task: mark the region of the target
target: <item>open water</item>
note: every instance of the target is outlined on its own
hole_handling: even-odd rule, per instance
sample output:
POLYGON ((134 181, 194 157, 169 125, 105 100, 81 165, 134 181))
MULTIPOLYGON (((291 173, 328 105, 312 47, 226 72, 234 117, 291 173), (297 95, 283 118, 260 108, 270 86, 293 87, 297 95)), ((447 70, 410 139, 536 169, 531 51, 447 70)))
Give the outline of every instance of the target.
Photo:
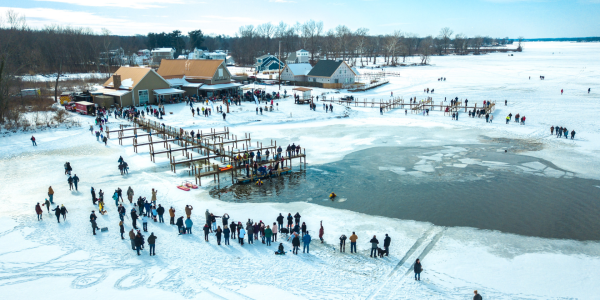
POLYGON ((226 201, 245 202, 285 202, 304 201, 373 215, 428 222, 442 226, 463 226, 538 237, 583 240, 600 240, 600 181, 579 178, 558 168, 548 161, 505 151, 493 144, 422 148, 378 147, 355 152, 337 162, 313 166, 288 176, 265 181, 264 185, 260 187, 251 184, 212 188, 211 195, 226 201), (328 197, 332 191, 338 195, 332 202, 328 197))

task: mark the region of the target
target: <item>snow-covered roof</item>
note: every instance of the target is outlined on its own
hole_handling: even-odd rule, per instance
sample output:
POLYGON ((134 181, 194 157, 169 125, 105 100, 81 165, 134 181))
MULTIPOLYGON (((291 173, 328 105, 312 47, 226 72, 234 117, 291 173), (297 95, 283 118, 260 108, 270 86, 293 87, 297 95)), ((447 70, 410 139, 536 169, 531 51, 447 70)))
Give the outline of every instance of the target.
POLYGON ((90 93, 93 94, 100 94, 112 96, 122 96, 127 94, 131 92, 132 91, 126 90, 118 90, 101 88, 90 93))
POLYGON ((301 49, 296 52, 309 52, 307 50, 301 49))
POLYGON ((189 87, 197 88, 203 85, 203 83, 193 83, 186 81, 185 76, 182 78, 176 78, 166 79, 167 82, 169 82, 170 86, 174 86, 189 87))
POLYGON ((312 67, 310 64, 306 63, 301 63, 303 64, 288 64, 288 67, 292 73, 296 76, 306 75, 311 71, 312 67))
POLYGON ((353 67, 351 68, 352 70, 355 74, 356 75, 360 75, 360 74, 357 69, 356 67, 353 67))
POLYGON ((156 48, 151 51, 152 53, 169 52, 169 53, 174 51, 174 49, 172 48, 156 48))
POLYGON ((185 91, 177 89, 171 88, 167 89, 159 89, 153 90, 154 95, 155 94, 162 95, 181 94, 186 92, 185 91))
POLYGON ((227 84, 223 84, 209 85, 205 85, 200 88, 200 90, 216 90, 232 88, 241 86, 241 84, 237 83, 229 83, 227 84))

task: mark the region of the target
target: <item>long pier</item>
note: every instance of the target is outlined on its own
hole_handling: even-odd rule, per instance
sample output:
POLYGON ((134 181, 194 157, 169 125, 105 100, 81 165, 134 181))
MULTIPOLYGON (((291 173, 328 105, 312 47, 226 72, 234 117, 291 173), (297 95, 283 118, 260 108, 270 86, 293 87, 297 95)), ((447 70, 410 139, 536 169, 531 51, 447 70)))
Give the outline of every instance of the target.
MULTIPOLYGON (((411 100, 407 103, 405 103, 403 98, 399 97, 387 100, 381 99, 378 101, 374 99, 359 99, 337 98, 332 97, 329 99, 325 98, 318 101, 338 104, 350 107, 360 107, 383 108, 383 113, 398 108, 404 109, 406 108, 412 112, 410 113, 421 113, 427 109, 434 111, 438 109, 446 114, 450 115, 463 109, 465 113, 469 110, 478 110, 477 102, 471 106, 463 105, 461 101, 456 102, 453 106, 446 102, 441 102, 437 105, 431 96, 423 100, 411 100)), ((480 106, 479 109, 483 109, 484 109, 485 113, 491 113, 495 110, 496 100, 490 101, 490 105, 488 106, 486 101, 486 107, 480 106)))
POLYGON ((250 133, 245 133, 243 138, 231 134, 227 126, 222 131, 211 128, 208 132, 200 131, 192 136, 190 132, 147 119, 138 118, 134 121, 132 129, 120 124, 120 129, 111 131, 107 126, 107 136, 111 133, 118 133, 119 144, 123 145, 124 140, 132 139, 134 150, 137 154, 140 146, 148 146, 151 161, 156 163, 156 157, 166 153, 172 171, 176 174, 178 166, 188 167, 188 174, 195 177, 197 184, 201 185, 202 178, 212 176, 215 181, 220 183, 220 178, 225 175, 230 175, 232 184, 253 182, 260 179, 291 173, 293 160, 299 159, 299 167, 306 166, 306 153, 304 148, 286 153, 286 149, 282 148, 282 152, 278 153, 278 144, 273 139, 269 145, 264 145, 260 142, 252 143, 250 133), (248 153, 260 151, 262 155, 261 159, 251 158, 248 153), (266 174, 259 174, 258 169, 264 166, 271 171, 266 174), (140 137, 146 137, 148 141, 141 143, 137 142, 140 137), (133 131, 133 135, 125 136, 126 131, 133 131), (156 150, 155 145, 163 148, 156 150), (269 157, 264 153, 269 150, 269 157))

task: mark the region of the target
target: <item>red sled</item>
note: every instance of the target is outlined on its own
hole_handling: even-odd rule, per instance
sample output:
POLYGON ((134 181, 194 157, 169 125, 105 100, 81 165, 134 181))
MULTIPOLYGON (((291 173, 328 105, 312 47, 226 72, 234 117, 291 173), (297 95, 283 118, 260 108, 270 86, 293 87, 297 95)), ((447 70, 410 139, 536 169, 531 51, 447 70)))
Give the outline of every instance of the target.
POLYGON ((178 188, 185 191, 190 191, 190 188, 187 187, 183 185, 180 185, 176 187, 178 188))
POLYGON ((196 189, 199 187, 196 185, 191 183, 191 182, 187 182, 186 181, 185 186, 192 189, 196 189))

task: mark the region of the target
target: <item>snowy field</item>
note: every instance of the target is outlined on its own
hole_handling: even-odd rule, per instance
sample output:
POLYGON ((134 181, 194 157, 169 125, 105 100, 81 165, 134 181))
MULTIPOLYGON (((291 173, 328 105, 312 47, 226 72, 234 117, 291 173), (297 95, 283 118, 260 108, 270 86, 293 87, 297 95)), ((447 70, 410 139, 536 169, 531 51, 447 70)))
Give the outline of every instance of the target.
MULTIPOLYGON (((599 299, 600 243, 536 238, 470 228, 447 228, 421 222, 386 218, 320 206, 309 202, 249 204, 217 201, 207 194, 212 183, 203 181, 203 188, 186 193, 175 186, 190 178, 185 171, 170 172, 166 156, 157 157, 156 165, 150 161, 146 148, 135 154, 129 142, 121 147, 116 139, 109 140, 107 147, 96 141, 86 128, 93 119, 81 116, 83 128, 57 129, 34 132, 39 147, 31 147, 30 134, 20 133, 0 138, 1 197, 0 214, 0 291, 4 299, 98 299, 131 297, 187 299, 471 299, 473 290, 478 289, 486 299, 599 299), (313 238, 310 254, 275 256, 276 242, 270 248, 262 244, 217 246, 214 235, 205 243, 201 231, 206 208, 218 215, 229 214, 234 221, 262 220, 271 225, 279 213, 300 213, 313 238), (158 190, 158 203, 177 210, 177 217, 182 216, 185 204, 193 205, 194 235, 178 236, 174 226, 151 222, 148 229, 158 237, 155 256, 149 257, 146 249, 139 258, 130 248, 130 242, 119 238, 118 216, 110 195, 118 186, 125 191, 131 185, 136 196, 149 197, 152 187, 158 190), (34 206, 46 197, 48 186, 53 186, 55 204, 64 204, 69 211, 66 222, 56 223, 55 217, 44 212, 44 221, 36 221, 34 206), (89 191, 91 186, 104 190, 108 214, 98 216, 98 226, 110 228, 108 232, 92 236, 88 213, 94 209, 89 191), (392 237, 390 256, 382 259, 369 258, 370 238, 376 234, 381 244, 386 233, 392 237), (341 234, 351 235, 354 230, 358 236, 358 254, 342 253, 335 251, 341 234), (75 173, 81 178, 78 191, 69 191, 62 165, 70 161, 75 173), (411 267, 416 258, 421 258, 424 270, 421 282, 414 281, 411 267), (129 163, 130 174, 122 177, 116 168, 119 155, 129 163), (318 242, 318 225, 321 220, 325 228, 324 245, 318 242)), ((368 92, 352 94, 358 98, 388 99, 392 90, 395 96, 424 98, 431 95, 436 102, 455 97, 480 103, 484 100, 508 101, 508 106, 498 105, 492 125, 482 119, 470 119, 465 112, 457 122, 437 111, 428 116, 405 114, 400 108, 380 116, 378 109, 334 106, 334 113, 326 114, 318 102, 316 113, 294 104, 291 99, 281 100, 276 111, 256 116, 254 104, 233 107, 225 122, 217 115, 193 118, 184 104, 167 106, 166 124, 191 130, 228 127, 235 133, 251 132, 253 140, 268 143, 273 138, 283 145, 294 142, 306 148, 309 166, 336 161, 357 150, 379 146, 402 147, 448 146, 482 143, 483 138, 517 139, 524 143, 541 144, 540 150, 521 153, 546 159, 575 176, 600 179, 599 134, 597 115, 600 63, 597 58, 600 44, 548 43, 526 43, 524 53, 460 57, 433 57, 431 66, 387 69, 403 75, 390 78, 390 84, 368 92), (557 139, 548 132, 551 124, 577 130, 576 140, 557 139), (528 125, 504 124, 503 119, 508 113, 526 115, 528 125), (435 94, 423 94, 423 88, 435 88, 435 94), (438 82, 437 77, 446 77, 448 81, 438 82)), ((115 129, 120 121, 111 118, 109 126, 115 129)), ((126 219, 125 230, 131 230, 131 221, 126 219)), ((291 250, 291 242, 284 241, 285 250, 291 250)), ((315 89, 313 96, 330 91, 315 89)))

